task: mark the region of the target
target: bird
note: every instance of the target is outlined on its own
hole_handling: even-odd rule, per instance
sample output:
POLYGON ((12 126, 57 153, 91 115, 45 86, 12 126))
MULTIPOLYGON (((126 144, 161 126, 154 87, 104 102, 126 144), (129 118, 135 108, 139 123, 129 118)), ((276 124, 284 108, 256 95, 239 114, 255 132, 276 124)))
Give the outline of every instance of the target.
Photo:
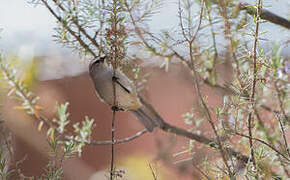
POLYGON ((97 97, 103 102, 111 106, 112 110, 118 111, 128 111, 133 113, 141 122, 148 131, 151 132, 157 127, 162 128, 164 121, 151 105, 146 102, 141 96, 139 96, 135 85, 125 74, 121 72, 119 68, 114 70, 111 64, 108 63, 108 56, 103 56, 92 60, 89 65, 89 74, 94 84, 95 89, 97 97))

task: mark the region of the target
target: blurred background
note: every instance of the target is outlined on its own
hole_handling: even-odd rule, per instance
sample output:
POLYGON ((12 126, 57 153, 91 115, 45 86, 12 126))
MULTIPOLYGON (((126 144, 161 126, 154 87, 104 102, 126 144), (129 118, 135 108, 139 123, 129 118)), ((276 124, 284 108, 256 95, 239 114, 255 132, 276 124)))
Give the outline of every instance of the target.
MULTIPOLYGON (((56 24, 55 20, 45 7, 32 5, 23 0, 0 0, 0 49, 6 56, 18 59, 22 70, 26 73, 25 77, 31 90, 40 97, 40 104, 44 107, 43 114, 52 119, 55 114, 55 108, 56 102, 61 103, 70 102, 69 110, 71 122, 77 122, 84 119, 86 115, 96 120, 92 140, 109 140, 111 135, 111 111, 109 107, 98 100, 95 95, 93 85, 87 74, 88 60, 79 58, 78 54, 56 43, 53 37, 56 24)), ((185 154, 175 158, 174 154, 184 151, 188 145, 188 140, 183 138, 173 136, 157 130, 150 134, 146 134, 133 141, 116 146, 116 162, 118 168, 131 173, 125 173, 124 179, 137 179, 142 180, 152 179, 150 165, 154 168, 160 179, 200 179, 198 171, 188 167, 188 162, 178 161, 188 158, 185 154)), ((159 68, 159 64, 147 59, 143 67, 144 74, 150 72, 144 95, 160 114, 169 122, 179 127, 190 128, 184 122, 182 115, 197 105, 193 96, 193 84, 190 73, 184 70, 183 66, 177 63, 170 66, 167 72, 159 68)), ((22 173, 28 176, 36 176, 42 174, 50 156, 49 148, 46 142, 46 133, 37 131, 37 123, 23 112, 15 109, 16 104, 4 96, 3 103, 4 118, 7 123, 7 130, 13 134, 13 147, 16 154, 15 159, 22 160, 21 165, 22 173)), ((90 179, 106 179, 105 174, 108 174, 110 159, 110 146, 85 146, 82 157, 69 159, 64 164, 64 171, 65 179, 71 180, 90 179)), ((156 32, 162 29, 170 29, 178 24, 176 1, 170 0, 160 9, 160 13, 153 16, 148 26, 156 32)), ((143 128, 137 119, 128 112, 117 113, 117 138, 123 138, 132 135, 143 128)), ((269 23, 265 23, 261 27, 262 31, 268 30, 264 36, 266 40, 263 48, 267 51, 268 45, 290 37, 289 31, 269 23)), ((290 2, 287 0, 263 1, 265 7, 281 16, 289 19, 290 2)), ((222 104, 222 93, 214 89, 204 86, 203 91, 209 98, 209 104, 214 107, 222 104)), ((197 146, 195 151, 198 152, 193 162, 198 164, 206 152, 212 159, 217 155, 213 152, 207 152, 197 146)), ((231 72, 226 64, 220 67, 220 73, 224 82, 231 81, 231 72)), ((285 57, 290 55, 290 47, 284 47, 282 53, 285 57)), ((207 129, 206 125, 199 130, 202 131, 207 129)), ((209 137, 212 134, 203 134, 209 137)))

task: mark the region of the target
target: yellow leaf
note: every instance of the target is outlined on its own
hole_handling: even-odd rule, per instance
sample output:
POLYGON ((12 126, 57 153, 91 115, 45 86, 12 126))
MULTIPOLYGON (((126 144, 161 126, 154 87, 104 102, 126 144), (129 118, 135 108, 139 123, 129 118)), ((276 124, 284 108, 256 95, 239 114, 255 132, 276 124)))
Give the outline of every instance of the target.
POLYGON ((40 121, 39 125, 38 126, 38 131, 41 131, 42 128, 44 123, 42 122, 44 121, 40 121))
POLYGON ((40 119, 40 116, 36 110, 34 113, 34 116, 38 119, 40 119))
POLYGON ((14 109, 21 110, 25 110, 26 108, 22 106, 15 106, 14 109))
POLYGON ((54 128, 51 132, 50 137, 51 140, 54 141, 54 128))
POLYGON ((164 177, 169 177, 167 173, 165 173, 165 171, 164 167, 162 167, 156 164, 151 164, 150 161, 148 161, 150 158, 150 156, 144 155, 139 154, 141 155, 136 154, 129 157, 124 158, 121 162, 121 166, 122 166, 131 174, 126 174, 124 175, 125 179, 132 180, 130 179, 146 180, 153 179, 152 171, 149 164, 150 164, 154 171, 154 173, 158 178, 156 179, 160 180, 167 179, 164 177))
POLYGON ((43 110, 43 107, 38 105, 36 105, 33 107, 37 110, 43 110))
POLYGON ((23 70, 25 73, 25 75, 23 77, 23 83, 27 85, 25 86, 31 87, 36 81, 36 75, 38 72, 38 61, 37 57, 35 57, 33 58, 26 61, 25 60, 25 64, 22 64, 23 68, 23 70))

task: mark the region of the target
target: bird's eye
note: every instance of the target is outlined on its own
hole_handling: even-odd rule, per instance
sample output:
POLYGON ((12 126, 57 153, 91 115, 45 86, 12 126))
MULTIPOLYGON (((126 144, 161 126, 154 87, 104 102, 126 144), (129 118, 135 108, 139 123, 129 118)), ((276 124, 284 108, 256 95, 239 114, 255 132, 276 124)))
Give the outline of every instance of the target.
POLYGON ((100 64, 98 63, 103 63, 106 57, 107 56, 103 56, 103 57, 98 58, 100 59, 95 60, 95 62, 93 63, 100 64))
POLYGON ((104 62, 104 61, 106 58, 106 56, 102 56, 104 57, 100 57, 98 61, 100 62, 104 62))
POLYGON ((99 64, 100 62, 100 60, 96 60, 96 61, 92 63, 94 64, 99 64))
POLYGON ((105 59, 105 57, 100 57, 100 58, 93 60, 92 59, 91 66, 96 64, 103 63, 105 59))
POLYGON ((95 59, 90 62, 89 69, 90 69, 95 65, 97 65, 101 63, 104 63, 106 56, 102 56, 104 57, 101 57, 97 59, 95 59))

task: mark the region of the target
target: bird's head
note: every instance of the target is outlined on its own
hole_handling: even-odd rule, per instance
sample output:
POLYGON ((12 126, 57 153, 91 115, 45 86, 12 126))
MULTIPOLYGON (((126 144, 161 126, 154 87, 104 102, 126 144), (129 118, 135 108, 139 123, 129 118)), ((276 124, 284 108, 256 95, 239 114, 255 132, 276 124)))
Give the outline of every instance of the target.
POLYGON ((89 65, 89 70, 90 72, 94 69, 93 68, 99 67, 104 64, 106 57, 107 56, 103 56, 92 60, 91 61, 89 65))

